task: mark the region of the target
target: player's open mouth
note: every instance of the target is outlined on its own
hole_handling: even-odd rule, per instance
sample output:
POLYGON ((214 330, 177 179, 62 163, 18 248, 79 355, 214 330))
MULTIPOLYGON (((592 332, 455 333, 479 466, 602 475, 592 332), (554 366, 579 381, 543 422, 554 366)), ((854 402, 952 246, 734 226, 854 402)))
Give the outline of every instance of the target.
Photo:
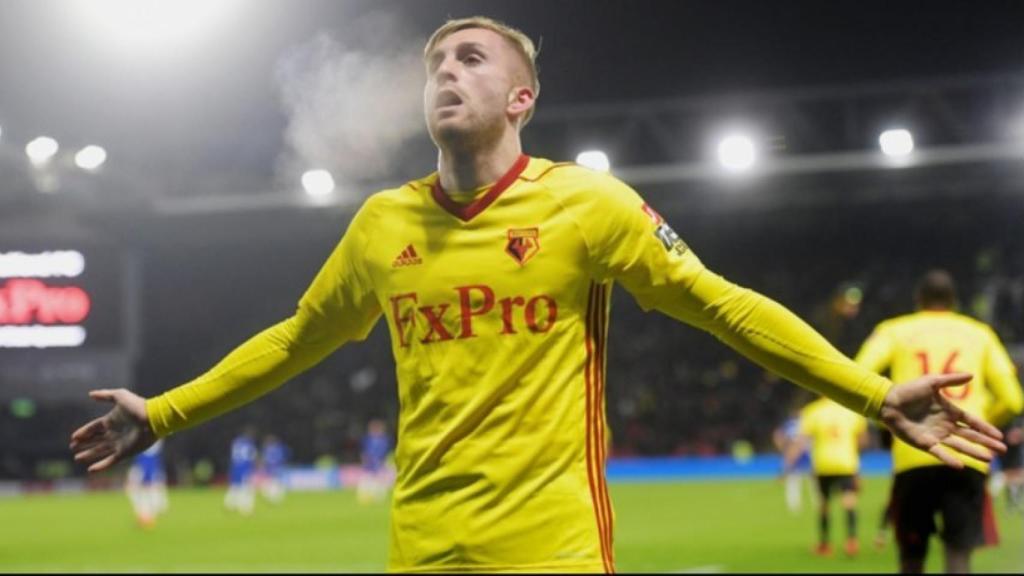
POLYGON ((439 93, 436 102, 436 108, 442 108, 460 105, 462 101, 461 97, 453 91, 449 90, 446 90, 439 93))

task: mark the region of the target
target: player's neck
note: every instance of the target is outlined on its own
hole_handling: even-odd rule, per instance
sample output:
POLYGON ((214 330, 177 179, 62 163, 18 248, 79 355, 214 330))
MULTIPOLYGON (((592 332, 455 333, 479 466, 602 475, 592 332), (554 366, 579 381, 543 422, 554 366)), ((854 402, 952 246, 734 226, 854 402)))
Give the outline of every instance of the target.
POLYGON ((474 149, 461 149, 453 147, 439 149, 438 170, 441 186, 447 193, 471 192, 481 187, 494 183, 510 169, 522 153, 522 149, 518 134, 514 133, 499 139, 492 144, 474 149))

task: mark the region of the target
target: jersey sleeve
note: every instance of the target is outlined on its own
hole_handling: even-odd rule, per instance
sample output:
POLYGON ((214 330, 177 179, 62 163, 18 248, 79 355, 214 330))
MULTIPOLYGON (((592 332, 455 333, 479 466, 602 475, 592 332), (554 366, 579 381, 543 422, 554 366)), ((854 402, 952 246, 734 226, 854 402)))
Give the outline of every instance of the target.
POLYGON ((257 334, 236 348, 209 370, 195 379, 146 401, 146 411, 153 431, 160 437, 193 426, 245 404, 267 393, 318 362, 346 342, 365 338, 381 314, 363 259, 371 226, 372 212, 368 201, 353 219, 346 232, 300 300, 295 313, 289 318, 257 334))
POLYGON ((862 345, 854 359, 856 363, 873 372, 881 373, 890 367, 894 348, 892 339, 886 324, 882 323, 876 327, 862 345))
POLYGON ((988 341, 986 348, 984 367, 986 384, 989 389, 992 400, 988 407, 986 418, 996 426, 1002 426, 1009 422, 1024 409, 1024 397, 1014 364, 995 332, 986 326, 988 341))
POLYGON ((868 422, 866 418, 859 416, 856 421, 855 426, 855 432, 858 437, 866 433, 868 429, 868 422))
POLYGON ((595 274, 599 281, 610 279, 621 282, 645 310, 654 309, 710 333, 752 361, 799 385, 831 398, 860 414, 876 417, 892 382, 856 364, 837 350, 807 324, 786 308, 764 296, 735 284, 705 268, 701 261, 660 215, 646 204, 629 186, 609 176, 593 194, 591 210, 580 218, 595 274))

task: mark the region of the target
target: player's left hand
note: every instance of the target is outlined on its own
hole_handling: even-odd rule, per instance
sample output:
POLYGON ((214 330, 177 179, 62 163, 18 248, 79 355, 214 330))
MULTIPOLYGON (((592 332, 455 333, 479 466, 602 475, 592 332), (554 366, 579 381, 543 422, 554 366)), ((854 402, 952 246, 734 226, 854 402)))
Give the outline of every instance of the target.
POLYGON ((1000 452, 1006 452, 1006 446, 1001 442, 1002 434, 998 429, 985 421, 960 409, 941 393, 942 388, 965 384, 973 377, 969 374, 953 373, 954 374, 927 375, 891 388, 884 400, 879 418, 898 438, 919 449, 929 452, 948 466, 958 469, 965 467, 963 462, 955 457, 952 452, 966 455, 986 462, 992 460, 992 454, 988 449, 1000 452))

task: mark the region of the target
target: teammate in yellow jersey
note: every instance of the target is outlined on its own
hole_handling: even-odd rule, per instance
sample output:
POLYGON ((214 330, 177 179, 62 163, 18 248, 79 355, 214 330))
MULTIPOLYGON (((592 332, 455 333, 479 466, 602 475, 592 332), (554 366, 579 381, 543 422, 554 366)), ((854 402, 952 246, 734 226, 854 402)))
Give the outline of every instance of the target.
POLYGON ((294 315, 243 343, 204 375, 149 400, 125 390, 92 391, 93 398, 115 403, 114 410, 73 432, 71 446, 77 461, 100 471, 164 436, 193 426, 257 398, 313 365, 345 343, 362 340, 382 317, 389 327, 400 401, 395 460, 397 475, 391 506, 389 569, 400 571, 613 571, 613 515, 605 480, 606 441, 604 396, 607 323, 612 282, 620 282, 645 309, 654 309, 711 333, 752 360, 859 413, 883 420, 899 436, 957 466, 952 450, 990 459, 991 453, 964 440, 973 439, 1001 452, 1000 431, 955 409, 937 393, 943 387, 968 381, 969 375, 927 376, 900 388, 851 362, 787 309, 706 269, 696 255, 635 191, 609 174, 523 155, 519 131, 531 116, 538 91, 534 45, 523 33, 484 17, 447 22, 432 35, 425 48, 424 108, 428 130, 439 151, 437 173, 371 196, 356 213, 341 240, 301 299, 294 315))
MULTIPOLYGON (((965 371, 975 375, 969 383, 943 389, 940 395, 963 410, 998 426, 1005 424, 1021 411, 1024 400, 1015 367, 994 331, 985 324, 954 312, 956 297, 955 284, 950 274, 942 270, 931 270, 919 281, 915 296, 918 312, 881 322, 861 347, 855 361, 874 372, 888 370, 893 380, 902 381, 926 375, 965 371)), ((894 477, 890 504, 899 551, 901 570, 906 573, 919 573, 923 570, 930 535, 936 531, 935 515, 940 513, 947 573, 969 572, 972 549, 995 540, 995 527, 985 486, 988 462, 958 454, 964 465, 961 469, 946 468, 940 460, 896 437, 892 449, 894 477)))
POLYGON ((859 543, 857 536, 857 498, 860 449, 867 444, 867 419, 827 398, 820 398, 806 406, 800 413, 798 441, 786 455, 786 470, 790 469, 798 457, 801 449, 809 445, 812 469, 818 484, 819 494, 819 541, 815 551, 818 555, 829 556, 832 552, 830 537, 830 507, 832 494, 836 491, 841 492, 840 502, 846 513, 847 536, 844 548, 846 554, 852 556, 859 552, 859 543))

